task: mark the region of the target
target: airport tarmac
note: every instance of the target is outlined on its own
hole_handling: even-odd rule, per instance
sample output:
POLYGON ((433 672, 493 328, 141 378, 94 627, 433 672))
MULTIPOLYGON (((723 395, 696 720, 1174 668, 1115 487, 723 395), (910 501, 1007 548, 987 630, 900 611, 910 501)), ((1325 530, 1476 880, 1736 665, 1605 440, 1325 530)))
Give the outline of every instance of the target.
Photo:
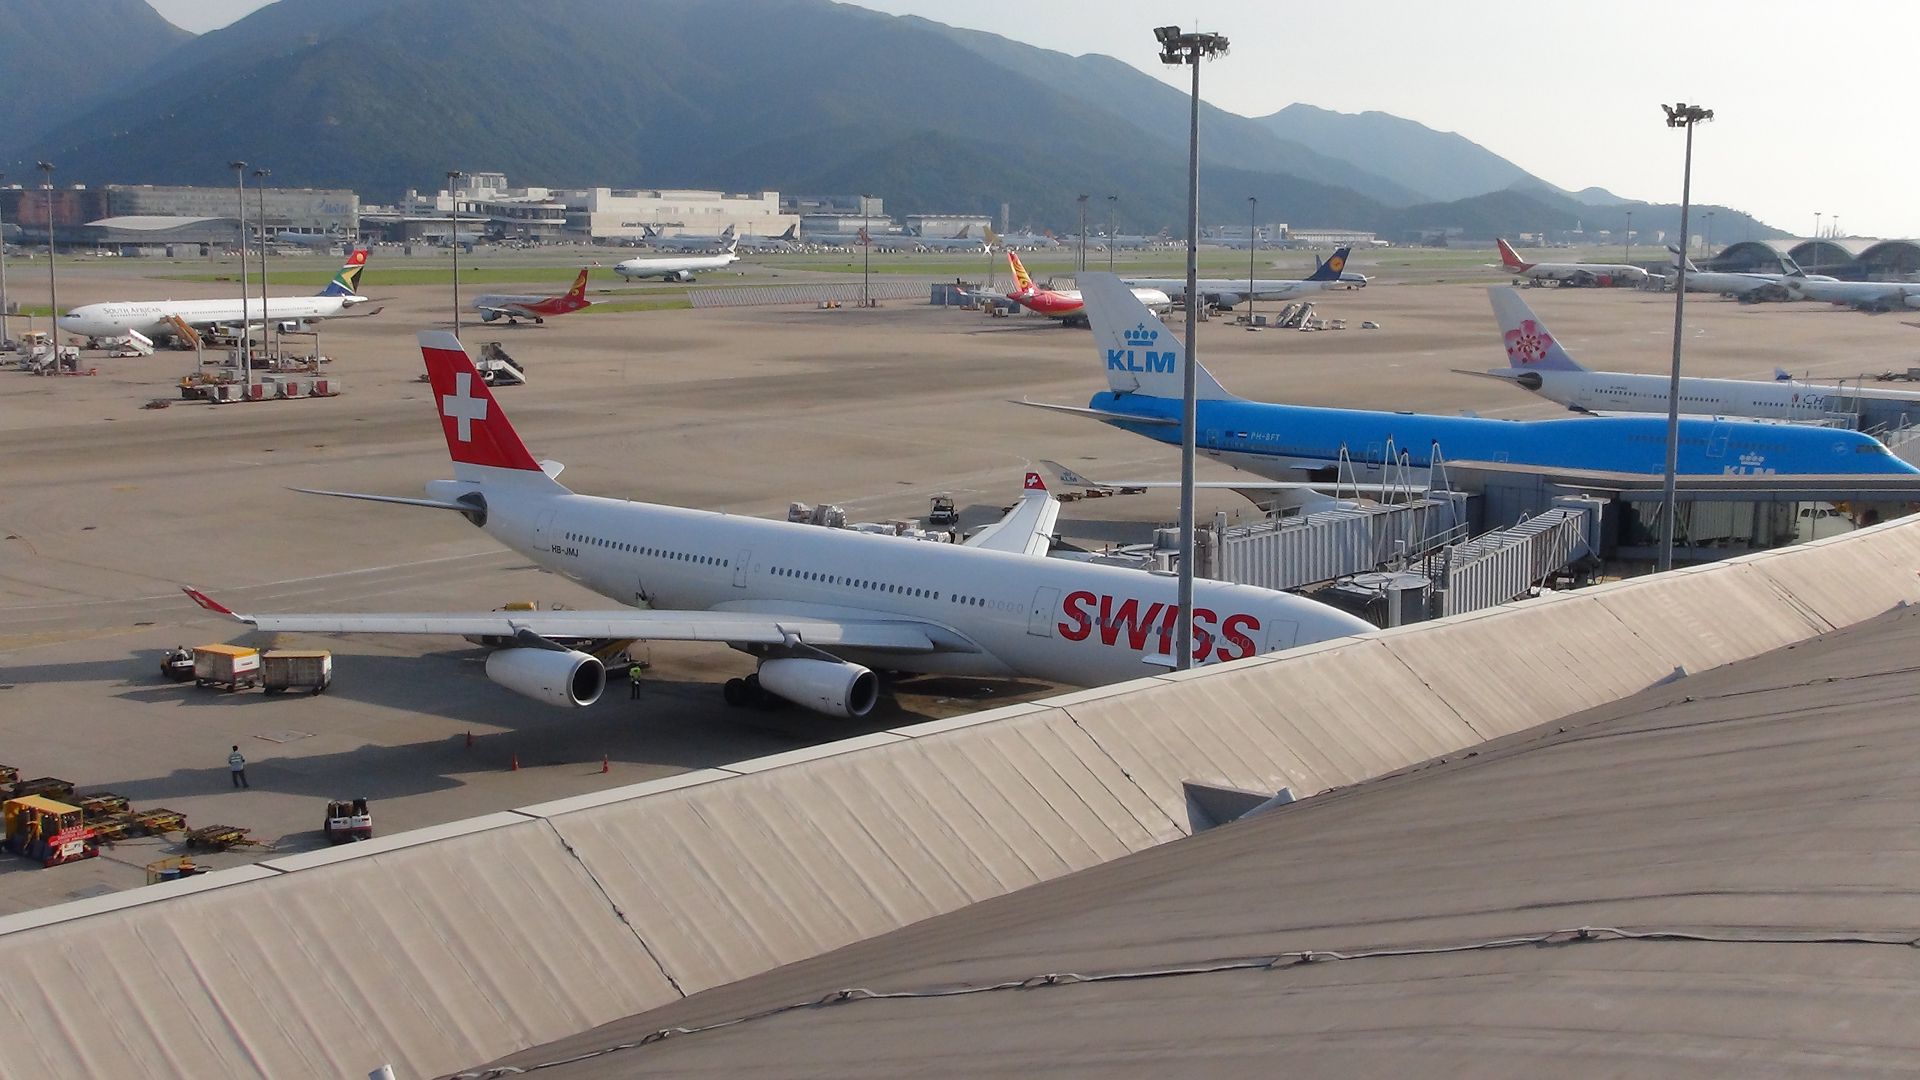
MULTIPOLYGON (((800 712, 742 712, 720 703, 719 681, 751 669, 750 659, 717 646, 655 645, 641 701, 616 682, 597 706, 568 713, 533 704, 485 681, 479 651, 458 640, 300 637, 335 652, 335 686, 316 698, 229 694, 162 682, 157 659, 171 645, 265 638, 195 608, 177 589, 191 583, 241 610, 459 610, 525 599, 582 607, 609 603, 529 566, 454 515, 297 495, 293 485, 409 495, 449 470, 412 333, 449 323, 445 286, 380 286, 376 260, 366 290, 384 300, 380 315, 324 323, 321 345, 348 391, 336 399, 142 409, 150 398, 173 398, 191 353, 116 360, 88 353, 95 378, 0 378, 0 762, 186 813, 191 823, 242 825, 283 852, 315 846, 326 799, 367 795, 383 834, 1047 693, 1053 685, 910 679, 897 699, 857 725, 800 712), (250 791, 231 792, 224 759, 235 742, 249 758, 250 791)), ((499 397, 536 455, 568 463, 563 480, 577 491, 778 517, 792 500, 839 502, 856 521, 923 516, 929 495, 950 490, 975 523, 1015 500, 1028 462, 1050 457, 1110 479, 1172 478, 1178 454, 1123 432, 1008 403, 1019 398, 1082 404, 1101 379, 1088 333, 1041 322, 898 302, 874 310, 780 307, 579 314, 537 326, 467 325, 467 344, 497 340, 526 365, 531 382, 499 397)), ((1249 332, 1215 320, 1203 327, 1198 354, 1228 388, 1253 399, 1512 416, 1558 416, 1558 408, 1503 385, 1448 373, 1506 362, 1482 289, 1473 285, 1381 285, 1317 299, 1322 317, 1380 321, 1380 331, 1249 332)), ((1688 373, 1767 378, 1775 366, 1826 377, 1908 367, 1920 337, 1899 321, 1804 305, 1745 305, 1689 298, 1688 373)), ((1671 345, 1672 297, 1637 292, 1540 289, 1525 294, 1575 356, 1594 367, 1661 372, 1671 345)), ((107 849, 97 861, 45 871, 0 859, 0 914, 144 883, 143 865, 177 848, 147 839, 107 849)), ((61 274, 62 306, 122 297, 231 295, 232 284, 153 281, 179 268, 105 259, 61 274)), ((1062 509, 1062 533, 1085 543, 1137 541, 1175 516, 1171 494, 1074 502, 1062 509)), ((243 850, 205 859, 216 867, 259 857, 243 850)), ((1201 508, 1242 509, 1225 495, 1201 508)), ((15 275, 16 301, 33 280, 15 275)))

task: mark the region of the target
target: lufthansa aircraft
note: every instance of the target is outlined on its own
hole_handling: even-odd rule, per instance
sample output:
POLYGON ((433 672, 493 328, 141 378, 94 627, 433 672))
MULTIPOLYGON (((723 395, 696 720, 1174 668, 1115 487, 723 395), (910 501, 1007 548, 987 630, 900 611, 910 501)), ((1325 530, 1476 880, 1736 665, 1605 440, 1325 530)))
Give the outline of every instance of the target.
MULTIPOLYGON (((1278 480, 1330 477, 1345 458, 1371 480, 1383 477, 1383 448, 1396 445, 1406 456, 1395 463, 1425 471, 1439 452, 1448 461, 1494 462, 1539 469, 1660 475, 1665 471, 1666 419, 1636 416, 1573 418, 1531 421, 1300 406, 1249 401, 1227 392, 1203 366, 1197 365, 1196 441, 1200 452, 1241 469, 1278 480)), ((1086 407, 1044 404, 1040 407, 1096 419, 1166 444, 1180 444, 1184 352, 1176 337, 1111 274, 1088 273, 1080 280, 1108 390, 1094 394, 1086 407)), ((1680 476, 1855 476, 1863 474, 1920 475, 1920 470, 1894 456, 1882 443, 1860 432, 1835 428, 1683 417, 1676 463, 1680 476)))
MULTIPOLYGON (((1363 275, 1345 270, 1351 248, 1341 246, 1306 279, 1198 279, 1197 290, 1207 306, 1222 310, 1231 309, 1250 296, 1256 301, 1278 301, 1295 299, 1336 288, 1364 287, 1369 280, 1363 275)), ((1185 278, 1171 279, 1127 277, 1126 283, 1137 288, 1157 289, 1164 292, 1176 302, 1184 302, 1186 287, 1185 278)))
MULTIPOLYGON (((489 655, 485 671, 494 682, 536 700, 559 706, 590 706, 606 685, 601 661, 563 643, 587 638, 722 642, 759 658, 757 674, 725 686, 728 701, 742 704, 771 695, 835 717, 862 717, 876 705, 880 685, 873 669, 996 677, 1033 677, 1088 687, 1142 676, 1170 665, 1178 615, 1175 579, 1134 570, 1040 557, 1034 534, 1051 520, 1033 506, 1048 497, 1037 474, 1028 476, 1029 497, 1000 526, 963 545, 918 541, 817 526, 574 494, 558 482, 559 464, 534 460, 451 333, 431 330, 418 335, 455 478, 428 482, 424 499, 333 492, 327 494, 458 512, 513 550, 628 607, 601 610, 241 615, 189 589, 200 605, 265 631, 468 636, 512 642, 489 655)), ((1370 630, 1364 621, 1301 596, 1204 579, 1193 594, 1194 656, 1201 663, 1221 662, 1370 630)))

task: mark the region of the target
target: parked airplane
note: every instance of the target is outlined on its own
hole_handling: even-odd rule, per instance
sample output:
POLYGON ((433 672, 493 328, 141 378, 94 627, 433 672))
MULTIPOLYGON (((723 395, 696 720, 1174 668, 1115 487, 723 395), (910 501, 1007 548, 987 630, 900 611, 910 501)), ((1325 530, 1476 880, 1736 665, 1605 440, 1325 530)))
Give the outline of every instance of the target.
MULTIPOLYGON (((1545 470, 1573 470, 1658 475, 1664 471, 1666 436, 1664 418, 1630 416, 1521 421, 1471 417, 1297 406, 1248 401, 1228 393, 1204 367, 1197 365, 1196 441, 1200 452, 1243 470, 1276 479, 1333 478, 1345 458, 1363 479, 1378 479, 1396 465, 1426 471, 1438 451, 1450 461, 1496 462, 1545 470), (1393 462, 1382 461, 1387 445, 1399 447, 1405 456, 1393 462)), ((1180 443, 1184 352, 1178 340, 1110 274, 1088 273, 1080 281, 1109 390, 1094 394, 1087 406, 1044 405, 1040 407, 1099 420, 1167 444, 1180 443)), ((1858 431, 1801 425, 1685 418, 1680 421, 1679 473, 1684 476, 1768 477, 1783 475, 1920 474, 1874 439, 1858 431)))
POLYGON ((951 237, 929 237, 922 234, 915 234, 909 238, 919 247, 929 251, 968 251, 984 253, 989 250, 990 240, 969 236, 972 227, 969 223, 951 237))
POLYGON ((619 262, 612 268, 625 279, 657 277, 664 281, 692 281, 695 273, 720 270, 737 261, 739 257, 735 250, 736 242, 729 242, 726 249, 718 254, 702 255, 639 256, 619 262))
POLYGON ((1525 262, 1504 238, 1497 238, 1497 245, 1501 255, 1503 267, 1515 275, 1534 281, 1551 281, 1565 285, 1588 286, 1608 284, 1628 284, 1637 285, 1646 281, 1650 274, 1643 268, 1626 264, 1525 262))
MULTIPOLYGON (((1795 278, 1813 281, 1834 281, 1838 279, 1823 275, 1809 275, 1784 255, 1781 259, 1782 271, 1778 273, 1701 271, 1686 259, 1686 287, 1688 292, 1707 292, 1730 296, 1745 302, 1793 299, 1784 282, 1795 278)), ((1668 244, 1671 265, 1677 268, 1681 260, 1677 247, 1668 244)))
POLYGON ((1062 242, 1049 231, 1036 233, 1028 229, 1018 233, 1009 233, 998 238, 997 243, 1005 248, 1026 250, 1059 248, 1062 242))
POLYGON ((370 255, 366 248, 355 251, 328 285, 316 295, 301 297, 269 297, 263 308, 259 299, 165 300, 141 301, 111 301, 78 306, 57 320, 61 331, 96 338, 120 337, 133 330, 155 340, 172 336, 174 329, 168 317, 177 317, 191 326, 240 325, 244 319, 258 325, 280 322, 304 322, 340 316, 349 308, 369 299, 356 293, 358 281, 370 255))
MULTIPOLYGON (((1577 411, 1600 413, 1667 413, 1670 387, 1669 375, 1595 371, 1580 366, 1512 288, 1498 285, 1487 290, 1509 359, 1509 367, 1483 372, 1458 372, 1502 379, 1577 411)), ((1835 409, 1846 409, 1835 389, 1779 377, 1772 381, 1685 377, 1680 380, 1680 409, 1686 414, 1811 422, 1825 421, 1835 409)), ((1868 396, 1909 401, 1920 407, 1920 392, 1866 389, 1847 391, 1846 397, 1868 396)))
POLYGON ((669 236, 650 226, 644 226, 646 243, 655 250, 667 252, 709 252, 733 249, 736 239, 736 228, 730 225, 719 235, 683 233, 669 236))
POLYGON ((274 233, 273 242, 283 244, 321 250, 328 250, 347 242, 344 236, 334 233, 303 233, 283 230, 274 233))
POLYGON ((1809 300, 1849 306, 1862 311, 1877 313, 1909 309, 1920 309, 1920 283, 1843 281, 1831 280, 1822 281, 1789 278, 1783 283, 1789 295, 1795 300, 1809 300))
MULTIPOLYGON (((1350 247, 1340 247, 1306 279, 1257 279, 1252 282, 1252 298, 1256 300, 1289 300, 1334 288, 1366 286, 1368 280, 1362 275, 1344 271, 1350 247)), ((1247 298, 1250 286, 1246 279, 1200 279, 1197 283, 1202 301, 1210 307, 1222 310, 1233 308, 1247 298)), ((1185 303, 1186 279, 1125 277, 1124 281, 1130 286, 1162 290, 1177 303, 1185 303)))
POLYGON ((797 225, 791 225, 779 236, 767 236, 752 234, 745 234, 738 236, 739 246, 750 250, 771 251, 789 251, 796 250, 801 242, 797 225))
MULTIPOLYGON (((1028 677, 1091 686, 1143 676, 1169 663, 1176 618, 1174 579, 1136 571, 1033 556, 1031 529, 1008 525, 967 546, 905 540, 831 528, 574 494, 557 481, 559 464, 535 462, 453 335, 429 330, 418 335, 456 479, 428 482, 425 499, 333 492, 327 494, 455 511, 543 567, 636 609, 399 614, 239 615, 195 590, 187 591, 203 607, 269 632, 384 633, 495 637, 515 642, 490 654, 484 667, 491 680, 535 700, 562 706, 590 706, 605 687, 605 670, 593 655, 555 644, 553 638, 719 641, 760 659, 756 675, 726 683, 725 697, 736 704, 771 696, 840 718, 866 715, 878 701, 879 680, 872 668, 991 677, 1028 677)), ((1371 629, 1364 621, 1302 597, 1205 579, 1195 584, 1195 657, 1205 662, 1225 661, 1371 629)), ((1045 493, 1038 475, 1028 474, 1028 491, 1045 493)))
MULTIPOLYGON (((1088 326, 1080 291, 1074 290, 1060 290, 1036 286, 1016 253, 1009 249, 1006 253, 1015 281, 1015 288, 1005 294, 1007 298, 1034 312, 1061 320, 1067 325, 1088 326)), ((1131 294, 1150 309, 1165 311, 1173 305, 1165 292, 1150 288, 1134 288, 1131 294)))
POLYGON ((481 313, 482 322, 492 322, 505 316, 512 325, 520 318, 529 318, 538 323, 543 323, 545 318, 568 314, 591 306, 591 302, 584 298, 590 268, 583 268, 569 290, 565 294, 543 296, 525 295, 486 294, 476 298, 471 305, 481 313))

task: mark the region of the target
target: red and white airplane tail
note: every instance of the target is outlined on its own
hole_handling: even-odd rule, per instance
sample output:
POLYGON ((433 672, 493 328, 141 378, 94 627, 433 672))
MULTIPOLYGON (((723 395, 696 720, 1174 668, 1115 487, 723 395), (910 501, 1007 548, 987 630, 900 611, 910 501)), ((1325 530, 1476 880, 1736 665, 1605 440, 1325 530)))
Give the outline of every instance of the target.
POLYGON ((1009 248, 1006 252, 1017 288, 1018 293, 1030 293, 1035 291, 1035 286, 1018 255, 1009 248))
POLYGON ((1503 266, 1509 270, 1518 272, 1531 269, 1534 264, 1522 260, 1512 246, 1503 238, 1497 238, 1497 245, 1501 255, 1503 266))
POLYGON ((572 286, 565 295, 565 299, 572 301, 584 301, 585 294, 590 268, 583 267, 572 286))
POLYGON ((448 331, 420 331, 418 339, 457 480, 477 482, 530 479, 537 476, 558 489, 559 483, 534 459, 498 404, 459 340, 448 331))

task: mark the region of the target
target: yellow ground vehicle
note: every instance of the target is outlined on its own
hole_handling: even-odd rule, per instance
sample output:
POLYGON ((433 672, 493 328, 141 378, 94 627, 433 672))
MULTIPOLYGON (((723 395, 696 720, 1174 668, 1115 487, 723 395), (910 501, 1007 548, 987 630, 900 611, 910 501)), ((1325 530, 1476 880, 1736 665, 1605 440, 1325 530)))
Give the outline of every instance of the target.
POLYGON ((0 819, 4 824, 6 847, 18 854, 39 862, 45 867, 98 856, 99 844, 80 807, 41 796, 31 795, 7 800, 0 808, 0 819))

